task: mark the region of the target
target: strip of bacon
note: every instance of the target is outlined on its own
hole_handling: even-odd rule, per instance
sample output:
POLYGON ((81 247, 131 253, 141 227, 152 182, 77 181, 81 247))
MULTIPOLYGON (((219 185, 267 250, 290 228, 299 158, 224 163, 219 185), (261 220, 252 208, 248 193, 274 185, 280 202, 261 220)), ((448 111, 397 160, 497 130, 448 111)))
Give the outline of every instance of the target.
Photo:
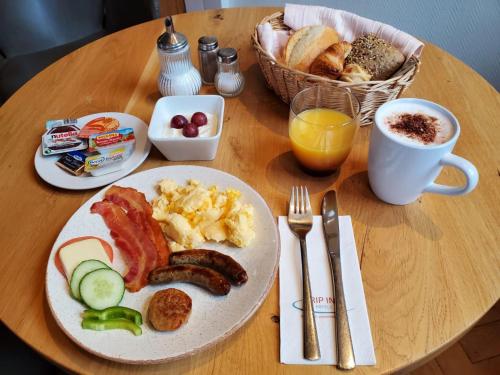
POLYGON ((169 261, 169 257, 171 252, 166 241, 159 224, 152 216, 152 210, 151 206, 147 201, 144 194, 132 188, 127 188, 114 185, 105 192, 105 199, 114 203, 125 209, 130 220, 143 230, 156 247, 157 253, 157 267, 167 265, 169 261))
POLYGON ((138 291, 148 283, 148 275, 150 271, 156 267, 156 258, 157 256, 155 247, 146 234, 135 225, 127 216, 125 212, 117 205, 108 201, 101 201, 93 204, 91 208, 91 212, 101 215, 108 228, 128 267, 128 271, 124 278, 126 287, 130 292, 134 292, 138 291))

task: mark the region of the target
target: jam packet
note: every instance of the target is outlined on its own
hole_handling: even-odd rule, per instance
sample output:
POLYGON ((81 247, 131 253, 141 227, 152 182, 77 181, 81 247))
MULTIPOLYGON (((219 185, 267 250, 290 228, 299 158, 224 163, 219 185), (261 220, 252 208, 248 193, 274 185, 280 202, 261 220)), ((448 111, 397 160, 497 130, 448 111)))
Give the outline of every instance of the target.
POLYGON ((133 128, 124 128, 111 131, 97 134, 93 134, 89 136, 89 152, 97 151, 101 153, 105 153, 114 149, 117 147, 127 146, 128 147, 135 145, 135 137, 133 128))

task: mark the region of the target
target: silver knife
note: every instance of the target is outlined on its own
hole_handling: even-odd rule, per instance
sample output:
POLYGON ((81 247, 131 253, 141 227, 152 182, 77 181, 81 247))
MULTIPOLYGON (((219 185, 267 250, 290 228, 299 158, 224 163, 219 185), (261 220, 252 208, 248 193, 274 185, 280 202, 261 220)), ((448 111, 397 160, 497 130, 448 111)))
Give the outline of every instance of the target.
POLYGON ((344 294, 341 265, 339 233, 339 224, 336 192, 332 190, 326 193, 322 202, 322 210, 323 226, 329 257, 332 274, 335 303, 335 315, 336 332, 337 354, 337 367, 346 370, 355 368, 355 360, 353 351, 352 342, 344 294))

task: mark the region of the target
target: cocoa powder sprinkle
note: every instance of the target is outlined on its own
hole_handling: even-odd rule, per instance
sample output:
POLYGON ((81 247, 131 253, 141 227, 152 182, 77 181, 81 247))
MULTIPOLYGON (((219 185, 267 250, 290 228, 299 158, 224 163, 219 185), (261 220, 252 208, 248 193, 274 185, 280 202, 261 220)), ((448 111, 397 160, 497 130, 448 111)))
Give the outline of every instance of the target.
POLYGON ((398 115, 394 120, 389 123, 390 129, 396 132, 417 140, 425 144, 428 144, 434 142, 437 132, 437 118, 423 114, 416 113, 416 114, 404 113, 398 115))

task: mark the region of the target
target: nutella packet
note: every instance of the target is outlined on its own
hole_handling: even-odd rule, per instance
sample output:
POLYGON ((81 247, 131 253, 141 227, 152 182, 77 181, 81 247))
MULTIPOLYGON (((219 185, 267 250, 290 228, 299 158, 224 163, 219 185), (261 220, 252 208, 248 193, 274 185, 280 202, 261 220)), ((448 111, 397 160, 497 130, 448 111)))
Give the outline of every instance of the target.
POLYGON ((78 137, 80 129, 77 125, 77 119, 62 119, 60 120, 49 120, 46 124, 46 131, 42 137, 42 151, 43 155, 50 155, 71 152, 69 151, 83 150, 88 147, 87 141, 78 137))

